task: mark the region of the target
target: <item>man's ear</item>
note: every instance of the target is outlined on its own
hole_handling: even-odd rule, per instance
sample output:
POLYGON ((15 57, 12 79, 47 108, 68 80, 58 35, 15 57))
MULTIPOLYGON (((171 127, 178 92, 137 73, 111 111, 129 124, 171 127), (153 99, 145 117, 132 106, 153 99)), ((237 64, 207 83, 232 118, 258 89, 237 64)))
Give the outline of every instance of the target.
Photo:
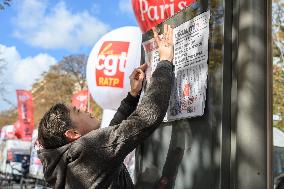
POLYGON ((66 133, 64 133, 65 137, 69 140, 67 141, 72 142, 80 138, 81 136, 81 135, 77 130, 73 129, 70 129, 64 132, 66 133))

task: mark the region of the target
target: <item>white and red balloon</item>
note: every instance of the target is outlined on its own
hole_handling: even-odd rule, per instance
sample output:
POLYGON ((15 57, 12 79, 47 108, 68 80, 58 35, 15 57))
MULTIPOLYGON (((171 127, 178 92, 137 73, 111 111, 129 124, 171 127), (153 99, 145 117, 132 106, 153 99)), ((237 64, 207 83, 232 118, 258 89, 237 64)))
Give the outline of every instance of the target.
POLYGON ((104 110, 103 114, 102 127, 108 126, 109 123, 120 104, 121 100, 126 97, 127 93, 130 91, 129 76, 134 69, 140 65, 142 36, 140 29, 137 27, 128 26, 113 30, 102 37, 94 46, 89 56, 87 67, 87 81, 90 92, 93 98, 104 110))
POLYGON ((193 3, 197 1, 195 0, 132 0, 132 6, 138 23, 143 33, 144 33, 149 30, 153 27, 182 10, 183 9, 189 6, 193 3))

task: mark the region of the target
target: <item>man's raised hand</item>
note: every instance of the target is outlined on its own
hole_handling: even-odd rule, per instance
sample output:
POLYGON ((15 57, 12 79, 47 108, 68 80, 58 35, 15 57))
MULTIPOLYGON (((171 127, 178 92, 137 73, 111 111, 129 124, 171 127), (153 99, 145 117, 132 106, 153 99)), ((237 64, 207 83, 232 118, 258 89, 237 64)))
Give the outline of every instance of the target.
POLYGON ((168 61, 172 62, 173 58, 173 30, 170 25, 165 24, 164 27, 164 32, 163 34, 159 36, 158 33, 157 29, 154 27, 152 28, 154 36, 154 38, 156 41, 158 45, 159 49, 160 61, 164 60, 168 60, 168 61))
POLYGON ((145 73, 144 73, 147 68, 147 64, 146 63, 144 64, 139 67, 135 69, 134 70, 130 76, 129 78, 130 80, 131 89, 130 94, 135 97, 138 96, 142 88, 142 84, 145 77, 145 73))

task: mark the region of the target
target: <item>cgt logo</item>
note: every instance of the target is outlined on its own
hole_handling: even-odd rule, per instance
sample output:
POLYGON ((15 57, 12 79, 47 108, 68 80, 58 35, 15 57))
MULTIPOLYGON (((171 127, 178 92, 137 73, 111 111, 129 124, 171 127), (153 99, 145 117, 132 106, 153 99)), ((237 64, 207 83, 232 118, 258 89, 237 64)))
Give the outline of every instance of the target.
POLYGON ((98 60, 95 65, 96 71, 96 82, 97 86, 114 87, 119 88, 123 88, 124 86, 124 75, 127 61, 127 57, 129 46, 129 42, 111 41, 105 41, 102 45, 100 51, 99 50, 98 60))

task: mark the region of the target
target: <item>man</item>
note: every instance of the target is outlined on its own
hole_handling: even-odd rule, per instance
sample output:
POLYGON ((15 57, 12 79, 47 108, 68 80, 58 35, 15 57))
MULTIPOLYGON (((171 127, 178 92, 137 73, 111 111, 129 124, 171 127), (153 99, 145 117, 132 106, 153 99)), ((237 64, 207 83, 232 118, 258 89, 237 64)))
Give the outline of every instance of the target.
POLYGON ((28 156, 24 156, 22 160, 22 164, 21 165, 23 177, 27 177, 28 173, 29 173, 30 159, 28 156))
POLYGON ((85 188, 102 189, 108 188, 115 189, 134 188, 132 181, 126 168, 123 163, 124 158, 150 135, 151 135, 162 121, 167 109, 171 91, 171 86, 174 77, 172 72, 173 68, 172 62, 173 58, 173 39, 172 41, 173 29, 169 26, 165 24, 163 37, 158 36, 156 28, 153 28, 154 36, 159 48, 160 58, 161 61, 153 73, 151 81, 139 105, 137 106, 139 95, 145 75, 146 63, 134 71, 130 77, 131 91, 128 95, 122 102, 118 110, 110 124, 111 127, 101 128, 97 120, 89 117, 89 115, 78 110, 69 108, 62 104, 57 104, 50 109, 44 116, 39 125, 39 141, 43 148, 38 153, 44 167, 44 175, 47 182, 54 188, 68 188, 81 189, 85 188))

